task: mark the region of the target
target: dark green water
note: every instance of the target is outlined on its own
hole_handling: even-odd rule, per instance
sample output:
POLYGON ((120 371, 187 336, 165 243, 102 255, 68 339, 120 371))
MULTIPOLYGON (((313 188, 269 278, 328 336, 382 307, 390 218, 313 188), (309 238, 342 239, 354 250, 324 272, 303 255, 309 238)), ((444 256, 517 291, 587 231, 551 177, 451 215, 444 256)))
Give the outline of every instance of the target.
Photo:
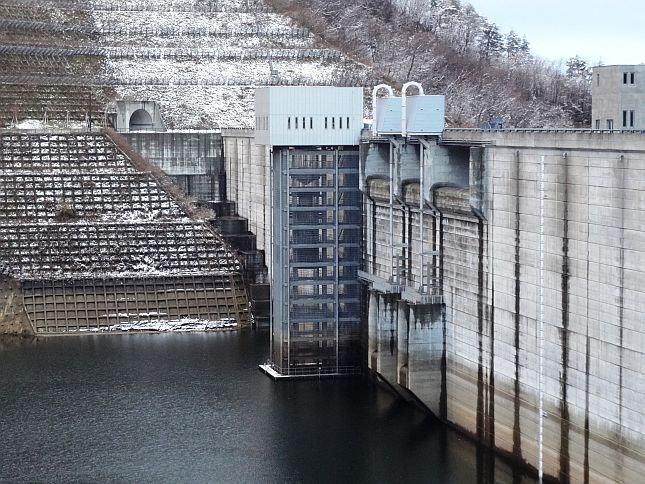
MULTIPOLYGON (((98 336, 60 338, 0 346, 0 482, 229 482, 233 483, 334 482, 434 482, 438 483, 513 482, 512 468, 498 460, 484 472, 482 462, 486 460, 471 442, 429 418, 426 414, 398 400, 382 388, 361 380, 288 382, 275 383, 257 370, 268 354, 268 335, 249 333, 225 333, 98 336)), ((515 482, 533 482, 516 471, 515 482)))

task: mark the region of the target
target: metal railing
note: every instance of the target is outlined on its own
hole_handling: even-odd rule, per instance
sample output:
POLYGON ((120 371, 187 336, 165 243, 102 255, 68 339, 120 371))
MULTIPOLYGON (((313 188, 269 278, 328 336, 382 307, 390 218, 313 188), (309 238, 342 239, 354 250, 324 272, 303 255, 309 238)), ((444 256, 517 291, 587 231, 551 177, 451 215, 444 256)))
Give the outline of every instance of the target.
POLYGON ((645 130, 635 129, 603 129, 581 128, 514 128, 492 129, 470 128, 446 128, 443 133, 461 133, 459 132, 470 133, 476 132, 485 133, 573 133, 610 134, 645 134, 645 130))
POLYGON ((307 29, 295 27, 271 28, 263 28, 258 26, 218 27, 163 27, 108 25, 103 26, 85 25, 69 25, 46 22, 0 18, 0 30, 12 30, 51 33, 78 33, 90 35, 106 34, 124 36, 129 35, 169 37, 174 36, 198 36, 221 37, 244 36, 302 38, 308 38, 310 34, 307 29))
POLYGON ((350 366, 320 366, 316 365, 306 366, 301 366, 288 368, 282 367, 268 360, 265 364, 281 375, 286 376, 358 376, 362 374, 362 371, 360 367, 350 366))
POLYGON ((285 48, 281 49, 207 48, 190 48, 170 47, 166 48, 152 47, 66 47, 44 47, 9 45, 0 46, 0 55, 51 57, 73 57, 77 56, 104 57, 115 59, 180 59, 251 60, 341 60, 342 54, 338 51, 327 49, 301 49, 285 48))
MULTIPOLYGON (((19 5, 14 7, 28 8, 68 10, 79 11, 103 11, 134 12, 188 12, 211 13, 270 13, 271 11, 268 7, 252 1, 229 7, 224 7, 220 5, 205 5, 201 3, 192 3, 187 5, 179 2, 168 5, 164 3, 158 4, 154 2, 146 2, 145 4, 121 3, 116 3, 105 0, 84 1, 76 0, 59 0, 55 1, 47 0, 21 0, 19 5)), ((4 5, 3 8, 12 7, 14 5, 4 5)))
POLYGON ((370 85, 371 81, 367 77, 355 76, 339 77, 332 79, 314 79, 297 76, 292 77, 272 76, 254 78, 247 76, 214 76, 198 78, 194 77, 180 78, 158 76, 114 77, 53 76, 39 75, 1 75, 0 84, 41 85, 97 87, 102 86, 248 86, 275 86, 308 85, 346 87, 362 87, 370 85))

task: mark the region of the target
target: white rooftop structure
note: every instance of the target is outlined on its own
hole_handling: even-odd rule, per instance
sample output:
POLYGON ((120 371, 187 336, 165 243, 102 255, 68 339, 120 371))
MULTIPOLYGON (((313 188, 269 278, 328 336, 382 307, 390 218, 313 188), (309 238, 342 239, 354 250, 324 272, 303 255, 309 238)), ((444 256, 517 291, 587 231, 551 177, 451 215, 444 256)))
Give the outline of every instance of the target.
POLYGON ((268 87, 255 89, 256 130, 255 141, 258 145, 274 146, 349 146, 358 145, 363 124, 363 89, 350 87, 268 87))
POLYGON ((384 84, 375 87, 373 93, 374 119, 372 130, 374 135, 438 135, 443 132, 445 125, 445 97, 440 95, 425 95, 422 86, 415 82, 408 82, 403 87, 401 97, 395 97, 391 87, 384 84), (417 87, 419 94, 415 96, 407 96, 407 89, 413 86, 417 87), (385 89, 389 92, 387 97, 376 97, 380 89, 385 89))

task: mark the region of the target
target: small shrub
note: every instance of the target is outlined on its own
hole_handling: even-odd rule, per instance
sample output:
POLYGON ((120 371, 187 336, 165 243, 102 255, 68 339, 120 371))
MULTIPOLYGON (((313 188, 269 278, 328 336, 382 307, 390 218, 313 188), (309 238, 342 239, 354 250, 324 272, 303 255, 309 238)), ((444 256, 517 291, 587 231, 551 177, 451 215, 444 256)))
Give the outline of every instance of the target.
POLYGON ((78 213, 75 209, 64 202, 57 205, 54 220, 58 222, 69 222, 78 220, 80 217, 78 213))

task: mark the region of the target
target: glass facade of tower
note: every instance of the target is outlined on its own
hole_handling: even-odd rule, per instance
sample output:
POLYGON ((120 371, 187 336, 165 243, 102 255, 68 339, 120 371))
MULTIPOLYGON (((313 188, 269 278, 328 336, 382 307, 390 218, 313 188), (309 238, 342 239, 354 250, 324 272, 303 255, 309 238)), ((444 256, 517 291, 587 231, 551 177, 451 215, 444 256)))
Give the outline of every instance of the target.
POLYGON ((361 255, 361 194, 359 190, 359 154, 356 146, 332 148, 273 148, 273 284, 272 367, 282 375, 316 375, 351 374, 360 372, 360 284, 357 277, 361 255))

